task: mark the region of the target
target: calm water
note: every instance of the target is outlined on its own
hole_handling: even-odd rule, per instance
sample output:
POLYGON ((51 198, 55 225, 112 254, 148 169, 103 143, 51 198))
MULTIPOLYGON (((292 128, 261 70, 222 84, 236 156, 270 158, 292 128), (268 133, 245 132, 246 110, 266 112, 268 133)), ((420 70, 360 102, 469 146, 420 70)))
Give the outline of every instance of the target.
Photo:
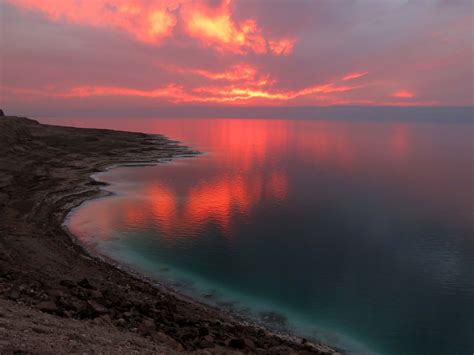
POLYGON ((70 215, 69 228, 92 248, 171 284, 182 291, 208 302, 221 304, 259 319, 337 344, 359 353, 402 354, 471 354, 474 350, 473 125, 469 123, 397 122, 360 122, 315 120, 183 119, 88 119, 58 120, 51 119, 47 122, 161 133, 180 140, 206 153, 198 157, 179 159, 160 166, 113 169, 96 177, 113 184, 106 189, 117 193, 112 197, 87 202, 70 215))

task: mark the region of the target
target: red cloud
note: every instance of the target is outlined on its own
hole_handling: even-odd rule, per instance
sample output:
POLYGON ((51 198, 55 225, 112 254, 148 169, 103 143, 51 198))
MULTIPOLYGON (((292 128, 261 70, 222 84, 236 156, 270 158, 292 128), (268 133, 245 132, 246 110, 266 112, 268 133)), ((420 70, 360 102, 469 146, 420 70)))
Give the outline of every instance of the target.
POLYGON ((201 86, 189 89, 179 85, 171 84, 152 89, 139 89, 122 86, 102 86, 98 85, 78 86, 67 89, 61 89, 53 87, 49 87, 42 89, 34 89, 11 87, 4 87, 5 98, 14 100, 17 96, 21 102, 37 98, 62 98, 66 99, 100 97, 134 97, 150 99, 161 99, 175 103, 199 103, 236 104, 264 104, 268 103, 275 104, 291 103, 298 99, 303 98, 314 104, 323 105, 357 105, 424 106, 436 105, 440 103, 434 100, 428 101, 393 101, 346 97, 339 95, 348 92, 355 92, 361 86, 342 86, 332 83, 314 86, 293 91, 278 90, 266 88, 258 82, 240 83, 223 86, 201 86))
MULTIPOLYGON (((239 81, 244 82, 254 81, 257 80, 258 73, 256 68, 248 64, 241 63, 239 64, 235 64, 231 66, 223 71, 212 71, 201 69, 197 69, 175 66, 162 66, 167 70, 171 72, 182 74, 191 74, 201 76, 206 78, 210 80, 219 80, 233 82, 239 81)), ((266 77, 258 82, 266 81, 267 75, 266 77)))
POLYGON ((97 0, 84 1, 68 0, 7 0, 12 4, 22 8, 38 11, 47 15, 51 20, 89 26, 104 27, 113 28, 130 33, 136 38, 141 41, 152 43, 158 43, 161 39, 171 36, 173 29, 176 24, 176 17, 168 10, 168 6, 172 6, 172 2, 157 2, 149 3, 138 0, 117 0, 113 1, 97 0))
POLYGON ((181 15, 184 21, 185 29, 189 36, 197 39, 206 46, 212 46, 220 50, 238 53, 244 53, 250 51, 257 53, 262 54, 267 52, 266 41, 262 34, 262 30, 257 25, 255 20, 249 19, 239 24, 235 23, 231 17, 231 1, 227 0, 222 2, 219 6, 212 7, 200 2, 196 2, 186 5, 181 8, 181 15))
POLYGON ((114 86, 102 86, 96 85, 78 86, 65 90, 60 90, 52 88, 44 90, 26 91, 22 89, 8 88, 11 94, 17 93, 28 94, 31 96, 40 96, 66 98, 76 98, 110 96, 121 96, 151 98, 160 98, 168 100, 175 103, 187 102, 204 103, 245 103, 250 101, 261 100, 268 102, 287 102, 300 97, 308 96, 317 94, 323 96, 331 94, 336 94, 357 89, 357 87, 343 86, 338 86, 332 83, 315 86, 293 91, 275 90, 267 88, 258 81, 246 83, 236 84, 224 86, 202 86, 191 89, 187 89, 181 86, 174 84, 170 84, 162 87, 151 89, 138 89, 126 87, 114 86))
POLYGON ((295 40, 286 38, 267 40, 255 19, 247 19, 237 24, 232 18, 231 0, 226 0, 215 6, 210 6, 206 1, 186 1, 182 0, 160 1, 134 0, 89 0, 85 1, 69 0, 6 0, 15 6, 44 13, 50 20, 89 26, 114 28, 129 33, 142 42, 157 44, 164 38, 171 37, 178 22, 177 16, 181 17, 185 33, 206 46, 214 48, 220 51, 241 54, 252 52, 259 54, 271 53, 275 55, 286 55, 291 54, 295 40))
POLYGON ((210 6, 203 2, 197 2, 181 5, 181 16, 184 22, 185 30, 189 36, 197 39, 206 46, 214 47, 219 50, 240 54, 251 52, 262 54, 269 52, 275 55, 287 55, 292 52, 295 40, 286 38, 267 40, 263 34, 263 30, 257 24, 256 19, 247 19, 237 24, 232 18, 232 0, 225 0, 216 6, 210 6))
POLYGON ((268 42, 270 50, 273 54, 278 55, 288 55, 292 53, 295 41, 294 39, 284 38, 277 40, 269 40, 268 42))
POLYGON ((392 97, 406 99, 410 99, 415 97, 415 95, 413 92, 406 90, 398 90, 392 94, 392 97))
POLYGON ((350 73, 343 77, 342 80, 345 81, 357 79, 362 77, 368 74, 368 72, 352 72, 354 73, 350 73))

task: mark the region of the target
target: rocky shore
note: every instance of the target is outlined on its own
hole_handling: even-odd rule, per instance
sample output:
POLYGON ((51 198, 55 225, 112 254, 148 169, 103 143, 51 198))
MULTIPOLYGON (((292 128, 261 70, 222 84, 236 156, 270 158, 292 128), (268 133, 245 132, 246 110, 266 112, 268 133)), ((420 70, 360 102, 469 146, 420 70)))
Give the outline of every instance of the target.
POLYGON ((325 345, 279 334, 236 318, 225 311, 200 304, 123 271, 111 264, 91 256, 69 236, 62 226, 65 217, 70 210, 85 200, 101 195, 100 184, 89 177, 94 173, 116 164, 151 162, 184 154, 196 154, 192 150, 169 140, 163 136, 95 129, 84 129, 44 125, 30 119, 17 117, 0 117, 0 354, 19 353, 164 353, 228 354, 241 353, 264 354, 336 354, 336 351, 325 345))

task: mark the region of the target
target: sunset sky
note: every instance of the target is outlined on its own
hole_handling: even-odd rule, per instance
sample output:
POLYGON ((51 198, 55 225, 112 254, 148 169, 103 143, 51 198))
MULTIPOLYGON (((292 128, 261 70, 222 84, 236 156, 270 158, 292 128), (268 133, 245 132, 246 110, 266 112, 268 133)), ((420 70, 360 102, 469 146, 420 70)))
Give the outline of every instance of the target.
POLYGON ((51 112, 85 108, 137 106, 151 108, 167 105, 304 106, 337 105, 458 106, 473 105, 472 29, 473 7, 471 0, 384 0, 241 1, 77 0, 0 0, 1 24, 1 107, 7 110, 51 112))

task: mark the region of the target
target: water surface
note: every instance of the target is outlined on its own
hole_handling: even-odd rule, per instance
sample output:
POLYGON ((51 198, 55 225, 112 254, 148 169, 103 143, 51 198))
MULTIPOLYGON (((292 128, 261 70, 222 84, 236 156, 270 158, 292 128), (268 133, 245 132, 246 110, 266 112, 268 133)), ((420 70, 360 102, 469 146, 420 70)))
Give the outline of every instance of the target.
POLYGON ((49 119, 48 122, 159 133, 178 139, 206 153, 194 158, 185 158, 157 166, 113 169, 96 177, 112 184, 106 189, 115 192, 114 196, 88 202, 71 214, 68 226, 82 241, 95 250, 167 282, 184 292, 207 302, 221 304, 248 315, 308 336, 314 336, 359 353, 396 354, 472 354, 474 346, 473 125, 468 123, 369 121, 213 119, 49 119))

